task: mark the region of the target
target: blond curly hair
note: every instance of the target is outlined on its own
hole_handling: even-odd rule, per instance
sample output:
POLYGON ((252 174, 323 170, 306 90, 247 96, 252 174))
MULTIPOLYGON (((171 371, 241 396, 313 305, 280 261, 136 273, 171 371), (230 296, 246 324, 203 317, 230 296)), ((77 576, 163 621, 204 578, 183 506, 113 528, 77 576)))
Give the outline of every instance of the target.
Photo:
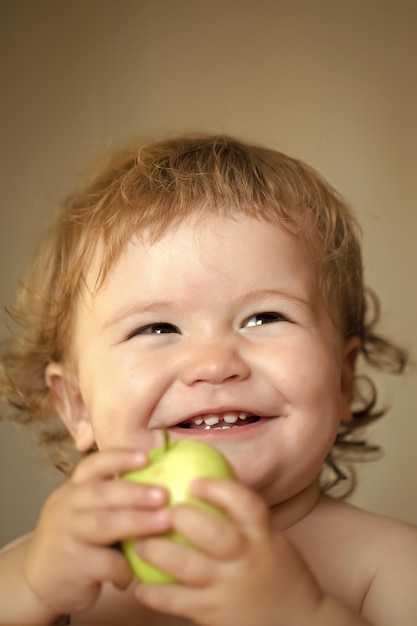
MULTIPOLYGON (((230 217, 244 215, 284 228, 303 240, 316 270, 317 283, 330 314, 345 337, 358 336, 361 340, 361 352, 370 365, 392 372, 401 372, 407 362, 406 352, 374 333, 379 303, 364 287, 359 228, 350 208, 339 194, 313 169, 305 163, 276 151, 242 142, 226 136, 186 135, 130 147, 113 155, 100 165, 83 186, 64 203, 59 218, 46 235, 28 271, 15 306, 9 310, 16 324, 10 337, 1 345, 0 394, 3 400, 3 414, 18 422, 36 426, 40 440, 49 451, 55 465, 69 473, 77 459, 68 433, 53 409, 44 375, 46 366, 52 362, 64 362, 69 358, 75 304, 85 281, 85 273, 99 244, 104 253, 95 288, 99 289, 109 270, 132 235, 146 229, 155 240, 193 213, 230 217)), ((344 477, 335 460, 341 450, 365 450, 371 448, 351 435, 382 413, 375 409, 376 390, 368 378, 368 388, 358 385, 352 422, 342 427, 327 461, 337 480, 344 477)))

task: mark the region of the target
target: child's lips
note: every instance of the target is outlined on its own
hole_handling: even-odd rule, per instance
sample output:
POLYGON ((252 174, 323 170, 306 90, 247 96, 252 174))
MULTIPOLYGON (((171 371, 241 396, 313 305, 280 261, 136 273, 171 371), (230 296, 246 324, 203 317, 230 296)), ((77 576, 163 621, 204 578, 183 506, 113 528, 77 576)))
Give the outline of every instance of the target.
POLYGON ((192 430, 225 430, 242 426, 257 422, 261 419, 260 416, 243 411, 228 411, 220 413, 211 413, 195 416, 177 425, 180 428, 192 430))
POLYGON ((155 417, 150 429, 168 429, 175 437, 201 434, 213 432, 243 433, 250 430, 258 425, 274 422, 278 418, 285 417, 289 411, 289 406, 282 397, 278 397, 254 402, 206 404, 202 402, 198 404, 189 403, 189 413, 183 412, 180 407, 172 410, 167 414, 155 417))

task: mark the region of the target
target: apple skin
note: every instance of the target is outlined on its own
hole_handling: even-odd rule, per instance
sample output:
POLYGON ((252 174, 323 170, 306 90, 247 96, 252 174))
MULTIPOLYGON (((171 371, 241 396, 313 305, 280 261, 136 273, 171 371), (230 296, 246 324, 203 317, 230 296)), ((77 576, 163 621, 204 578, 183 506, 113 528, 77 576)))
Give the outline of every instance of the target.
MULTIPOLYGON (((194 479, 206 477, 236 479, 233 469, 227 460, 220 451, 205 443, 190 439, 183 439, 171 442, 166 437, 164 445, 151 451, 149 455, 149 462, 147 466, 123 474, 121 478, 141 483, 160 485, 167 489, 169 498, 168 503, 169 508, 180 503, 190 504, 217 516, 225 516, 224 512, 219 509, 192 496, 189 489, 190 484, 194 479)), ((144 582, 154 584, 167 584, 176 582, 173 577, 140 558, 135 551, 136 539, 132 538, 122 541, 122 550, 136 576, 144 582)), ((190 545, 189 539, 175 531, 170 531, 161 535, 179 544, 190 545)))

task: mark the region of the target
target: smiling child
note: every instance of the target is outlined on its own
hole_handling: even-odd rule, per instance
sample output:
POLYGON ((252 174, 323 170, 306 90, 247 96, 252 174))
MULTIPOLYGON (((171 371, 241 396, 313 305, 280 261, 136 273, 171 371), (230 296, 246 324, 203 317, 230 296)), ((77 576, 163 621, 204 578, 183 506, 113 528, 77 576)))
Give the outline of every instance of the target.
POLYGON ((39 251, 15 312, 24 333, 4 344, 0 388, 4 399, 31 422, 41 424, 43 438, 56 465, 68 469, 71 478, 47 499, 34 532, 4 549, 0 556, 0 622, 36 623, 235 626, 362 626, 413 626, 417 612, 417 532, 414 527, 362 511, 325 495, 320 479, 325 462, 339 473, 331 451, 351 445, 355 430, 373 419, 373 401, 356 388, 356 362, 360 353, 374 365, 400 371, 405 363, 404 353, 374 333, 368 310, 356 222, 342 198, 309 166, 280 153, 220 136, 185 136, 132 148, 111 157, 67 204, 39 251), (186 506, 168 509, 165 489, 114 480, 121 472, 146 465, 148 452, 161 444, 163 431, 168 431, 171 439, 188 438, 205 441, 222 451, 235 469, 239 482, 210 480, 193 482, 193 494, 225 510, 228 516, 219 519, 186 506), (147 585, 136 582, 115 543, 136 536, 138 554, 178 579, 175 585, 147 585), (162 536, 171 527, 187 536, 194 547, 174 545, 162 536), (68 456, 68 439, 83 458, 68 456))

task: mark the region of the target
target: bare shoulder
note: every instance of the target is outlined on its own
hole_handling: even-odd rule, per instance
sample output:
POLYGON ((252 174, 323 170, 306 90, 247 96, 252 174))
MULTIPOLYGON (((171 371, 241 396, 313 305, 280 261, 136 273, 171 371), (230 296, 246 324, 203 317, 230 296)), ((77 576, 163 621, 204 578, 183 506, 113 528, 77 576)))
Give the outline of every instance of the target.
POLYGON ((357 528, 361 529, 361 522, 365 525, 364 535, 369 546, 364 548, 364 555, 371 559, 373 574, 362 605, 362 615, 372 623, 381 626, 415 626, 417 617, 417 527, 401 521, 365 512, 356 513, 357 521, 357 528))
POLYGON ((372 562, 377 569, 392 559, 396 560, 400 558, 412 561, 417 565, 415 559, 417 548, 417 526, 396 519, 360 509, 347 503, 329 498, 323 498, 321 505, 327 520, 333 520, 339 530, 335 530, 336 535, 351 529, 353 547, 358 544, 370 557, 372 554, 372 562))
POLYGON ((321 499, 316 512, 319 516, 324 515, 328 518, 333 518, 344 527, 347 525, 351 525, 366 535, 370 532, 380 534, 391 533, 394 528, 406 539, 413 541, 416 536, 417 530, 417 526, 394 518, 385 516, 362 509, 343 501, 324 496, 321 499))
POLYGON ((0 548, 0 554, 8 552, 10 550, 26 545, 32 535, 32 533, 28 533, 26 534, 21 536, 4 545, 4 546, 0 548))
POLYGON ((415 626, 417 613, 417 527, 407 523, 362 510, 343 502, 324 497, 306 520, 304 532, 296 534, 296 542, 325 591, 338 598, 373 624, 380 626, 415 626))

